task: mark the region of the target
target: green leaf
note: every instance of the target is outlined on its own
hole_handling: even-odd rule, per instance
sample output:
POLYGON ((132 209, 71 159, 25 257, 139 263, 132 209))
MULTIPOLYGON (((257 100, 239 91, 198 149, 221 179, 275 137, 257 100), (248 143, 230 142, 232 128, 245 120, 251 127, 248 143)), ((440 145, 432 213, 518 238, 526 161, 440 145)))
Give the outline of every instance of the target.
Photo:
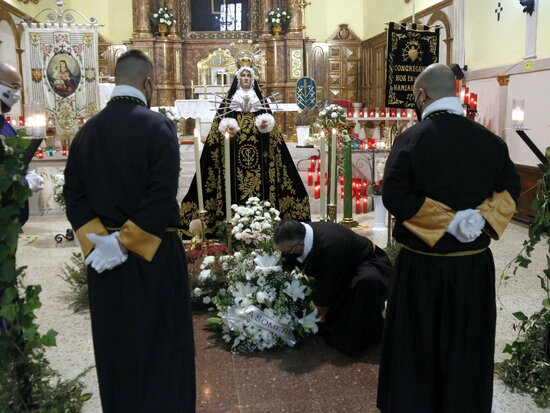
POLYGON ((0 309, 0 316, 3 317, 10 322, 10 323, 14 321, 16 317, 17 309, 16 305, 13 303, 3 305, 0 309))
POLYGON ((517 319, 523 322, 528 320, 527 316, 522 312, 521 311, 513 313, 513 316, 517 319))
POLYGON ((503 350, 503 354, 504 353, 512 354, 513 353, 513 349, 511 345, 507 343, 504 348, 503 350))
POLYGON ((58 333, 54 330, 50 329, 45 335, 41 337, 41 340, 40 340, 42 344, 49 347, 56 346, 56 337, 58 333))
POLYGON ((543 306, 547 308, 550 308, 550 298, 545 298, 542 303, 543 306))

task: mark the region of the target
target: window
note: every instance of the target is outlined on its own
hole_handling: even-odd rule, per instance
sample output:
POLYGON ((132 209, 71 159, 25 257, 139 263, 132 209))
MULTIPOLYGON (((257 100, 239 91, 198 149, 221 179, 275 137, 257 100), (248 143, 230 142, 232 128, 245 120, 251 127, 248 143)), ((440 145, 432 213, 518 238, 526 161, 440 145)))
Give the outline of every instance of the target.
POLYGON ((242 3, 236 3, 222 4, 220 10, 220 31, 242 31, 242 3))

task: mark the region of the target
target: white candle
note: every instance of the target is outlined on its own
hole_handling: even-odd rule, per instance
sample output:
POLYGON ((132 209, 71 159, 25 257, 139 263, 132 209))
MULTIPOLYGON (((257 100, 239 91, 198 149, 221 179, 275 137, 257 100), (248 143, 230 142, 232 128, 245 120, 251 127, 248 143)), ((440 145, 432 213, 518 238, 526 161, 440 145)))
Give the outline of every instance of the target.
POLYGON ((196 172, 196 180, 198 200, 199 211, 204 211, 203 192, 201 171, 200 164, 200 145, 201 141, 199 132, 196 127, 194 130, 194 149, 196 172))
POLYGON ((512 122, 513 128, 517 129, 521 129, 523 128, 524 120, 524 111, 519 107, 515 107, 512 111, 512 122))
POLYGON ((230 150, 230 141, 229 134, 230 133, 226 132, 224 142, 224 158, 225 180, 225 186, 226 208, 226 218, 228 221, 232 218, 231 211, 231 185, 230 150))
POLYGON ((335 129, 333 128, 332 140, 331 145, 331 169, 330 173, 331 179, 330 204, 335 206, 336 202, 336 188, 338 180, 336 176, 336 163, 337 141, 337 137, 335 129))
POLYGON ((321 131, 320 144, 320 205, 320 219, 322 220, 326 219, 326 187, 325 182, 326 164, 325 153, 326 155, 325 142, 325 138, 324 131, 321 131))

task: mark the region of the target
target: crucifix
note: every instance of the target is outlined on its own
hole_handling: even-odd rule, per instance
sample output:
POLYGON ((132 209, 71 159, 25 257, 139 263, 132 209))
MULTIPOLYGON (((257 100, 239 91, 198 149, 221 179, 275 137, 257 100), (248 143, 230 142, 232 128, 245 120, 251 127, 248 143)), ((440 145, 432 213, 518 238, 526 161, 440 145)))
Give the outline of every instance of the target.
POLYGON ((496 7, 495 12, 497 15, 497 21, 500 21, 500 14, 503 10, 503 7, 502 7, 500 2, 499 1, 497 8, 496 7))

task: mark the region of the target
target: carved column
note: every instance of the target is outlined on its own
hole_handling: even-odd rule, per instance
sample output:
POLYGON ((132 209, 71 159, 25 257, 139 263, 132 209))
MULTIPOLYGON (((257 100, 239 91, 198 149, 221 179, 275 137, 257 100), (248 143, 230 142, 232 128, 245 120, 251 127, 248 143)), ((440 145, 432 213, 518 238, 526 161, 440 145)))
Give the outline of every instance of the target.
POLYGON ((499 84, 498 99, 498 120, 497 124, 498 130, 492 131, 506 140, 506 135, 505 131, 506 123, 507 105, 508 93, 508 87, 510 75, 506 74, 507 75, 501 75, 496 78, 499 84))
POLYGON ((133 0, 133 37, 135 38, 140 37, 144 38, 148 38, 152 37, 152 33, 151 29, 150 18, 151 7, 150 0, 133 0))
POLYGON ((287 36, 292 37, 302 37, 302 29, 304 26, 303 12, 304 8, 299 6, 294 6, 296 0, 289 0, 289 9, 292 14, 292 18, 287 32, 287 36))
POLYGON ((165 0, 164 4, 166 8, 172 9, 176 18, 177 22, 170 27, 169 37, 175 38, 179 38, 180 37, 179 28, 179 23, 180 19, 179 12, 178 1, 176 0, 165 0))
POLYGON ((260 14, 259 18, 260 22, 260 37, 263 38, 270 37, 271 35, 270 28, 266 21, 267 16, 268 12, 274 8, 273 0, 266 0, 260 2, 260 8, 259 12, 260 14))

